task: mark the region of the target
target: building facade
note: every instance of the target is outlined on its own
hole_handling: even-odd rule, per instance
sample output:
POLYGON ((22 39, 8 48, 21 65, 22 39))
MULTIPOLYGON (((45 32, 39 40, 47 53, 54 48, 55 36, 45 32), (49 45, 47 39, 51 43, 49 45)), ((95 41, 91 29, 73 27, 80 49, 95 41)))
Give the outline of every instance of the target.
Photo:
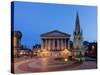
POLYGON ((70 48, 70 35, 66 33, 56 30, 53 31, 49 32, 48 32, 41 35, 41 49, 39 54, 37 55, 42 56, 47 56, 60 57, 66 57, 70 55, 70 50, 69 52, 70 48))
POLYGON ((97 42, 93 42, 89 43, 88 47, 85 53, 86 56, 90 57, 97 58, 97 42))
POLYGON ((21 47, 21 43, 22 33, 20 31, 16 31, 12 33, 13 37, 12 40, 13 38, 13 48, 14 52, 13 50, 14 54, 13 52, 14 56, 15 57, 17 53, 17 49, 21 47))
POLYGON ((21 43, 22 33, 19 31, 14 31, 13 36, 13 50, 12 48, 13 52, 12 50, 14 57, 19 57, 23 56, 21 57, 26 56, 32 56, 33 54, 33 52, 31 51, 32 50, 24 47, 23 46, 21 43))

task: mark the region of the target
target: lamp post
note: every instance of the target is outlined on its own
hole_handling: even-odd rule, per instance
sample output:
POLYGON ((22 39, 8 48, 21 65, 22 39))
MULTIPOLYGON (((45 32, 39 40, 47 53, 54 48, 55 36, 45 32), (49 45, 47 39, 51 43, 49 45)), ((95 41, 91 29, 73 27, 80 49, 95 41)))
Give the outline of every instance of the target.
POLYGON ((63 54, 64 52, 64 61, 67 62, 68 60, 69 53, 67 49, 64 49, 63 54))

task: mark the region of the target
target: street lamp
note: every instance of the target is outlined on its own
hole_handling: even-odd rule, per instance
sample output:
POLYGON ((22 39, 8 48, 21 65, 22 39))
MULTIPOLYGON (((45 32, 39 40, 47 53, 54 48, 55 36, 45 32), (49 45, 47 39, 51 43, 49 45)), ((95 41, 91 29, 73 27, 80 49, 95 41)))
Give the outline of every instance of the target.
POLYGON ((68 60, 69 59, 65 58, 64 61, 67 62, 68 60))

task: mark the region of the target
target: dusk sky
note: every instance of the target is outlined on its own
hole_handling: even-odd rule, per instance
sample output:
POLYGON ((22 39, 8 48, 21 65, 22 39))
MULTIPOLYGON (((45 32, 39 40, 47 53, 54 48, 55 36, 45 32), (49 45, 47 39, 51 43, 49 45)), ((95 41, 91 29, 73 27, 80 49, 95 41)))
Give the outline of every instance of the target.
POLYGON ((14 9, 14 15, 11 16, 14 16, 14 31, 21 31, 23 36, 22 35, 22 40, 21 40, 23 45, 25 45, 31 48, 34 44, 40 44, 41 40, 40 38, 40 34, 54 30, 58 30, 69 34, 71 35, 71 39, 73 42, 73 31, 75 30, 75 26, 76 16, 77 12, 78 12, 80 20, 80 24, 81 28, 83 31, 83 37, 85 41, 91 41, 89 42, 96 41, 97 39, 97 7, 93 6, 83 6, 75 5, 59 4, 55 4, 41 3, 25 2, 15 2, 14 9))

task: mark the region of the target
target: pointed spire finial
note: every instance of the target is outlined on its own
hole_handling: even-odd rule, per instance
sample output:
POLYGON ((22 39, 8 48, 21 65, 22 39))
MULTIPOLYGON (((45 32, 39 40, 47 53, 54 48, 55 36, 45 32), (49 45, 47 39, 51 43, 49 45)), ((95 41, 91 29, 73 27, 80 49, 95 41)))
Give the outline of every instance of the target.
POLYGON ((75 25, 76 23, 75 28, 75 32, 80 32, 80 24, 78 12, 77 13, 76 17, 76 21, 75 25))

